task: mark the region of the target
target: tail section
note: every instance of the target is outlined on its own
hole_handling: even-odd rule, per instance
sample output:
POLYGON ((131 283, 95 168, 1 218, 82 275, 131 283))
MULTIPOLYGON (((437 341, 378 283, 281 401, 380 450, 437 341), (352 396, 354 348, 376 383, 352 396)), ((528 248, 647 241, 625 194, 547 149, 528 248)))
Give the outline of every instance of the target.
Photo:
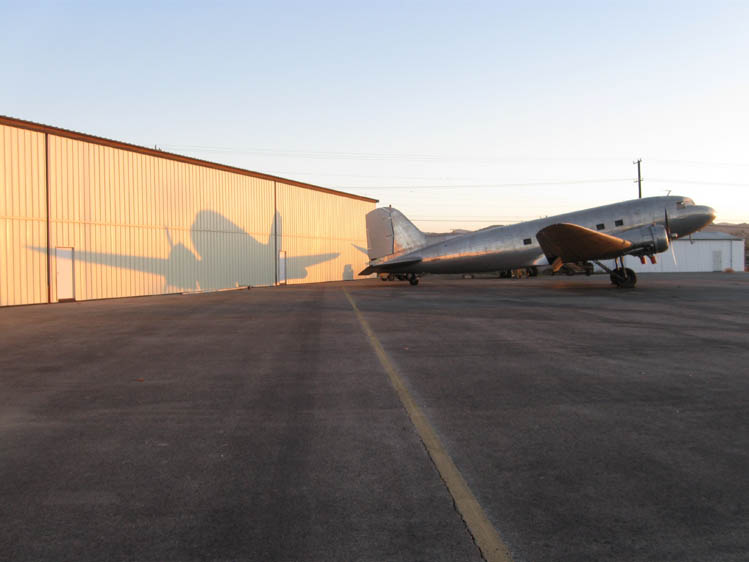
POLYGON ((366 221, 368 245, 368 256, 372 260, 403 251, 415 249, 425 245, 427 240, 426 236, 408 219, 399 211, 390 207, 382 207, 374 210, 366 215, 366 221))

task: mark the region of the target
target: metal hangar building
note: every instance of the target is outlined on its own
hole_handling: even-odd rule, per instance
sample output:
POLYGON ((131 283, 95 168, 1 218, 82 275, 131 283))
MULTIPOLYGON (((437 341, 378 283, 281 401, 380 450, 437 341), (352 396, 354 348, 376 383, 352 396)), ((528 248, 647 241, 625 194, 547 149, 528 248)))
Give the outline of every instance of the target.
POLYGON ((655 265, 648 262, 644 265, 636 258, 632 256, 625 257, 626 266, 631 268, 637 272, 718 272, 728 270, 743 272, 745 268, 744 249, 744 239, 723 232, 701 231, 695 233, 690 237, 673 240, 673 257, 670 250, 658 255, 658 259, 655 265))
POLYGON ((313 185, 12 118, 0 117, 0 306, 227 289, 231 288, 355 279, 368 262, 365 214, 375 208, 376 200, 313 185))

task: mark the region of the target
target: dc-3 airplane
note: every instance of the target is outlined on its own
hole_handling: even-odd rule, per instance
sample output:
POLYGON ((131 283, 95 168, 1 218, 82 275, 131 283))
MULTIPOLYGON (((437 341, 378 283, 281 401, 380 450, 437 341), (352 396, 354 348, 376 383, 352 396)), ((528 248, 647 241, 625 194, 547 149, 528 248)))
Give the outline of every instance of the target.
POLYGON ((627 255, 637 256, 644 263, 647 256, 655 264, 655 255, 669 249, 671 240, 688 235, 710 224, 717 216, 711 207, 695 205, 692 199, 678 195, 637 199, 507 226, 496 226, 465 234, 439 235, 426 235, 395 208, 378 208, 366 215, 369 264, 359 275, 378 273, 382 280, 401 279, 416 285, 422 274, 471 273, 525 269, 532 275, 537 275, 540 269, 550 269, 555 273, 564 268, 592 273, 594 262, 609 273, 612 283, 623 288, 634 288, 637 278, 634 270, 624 267, 623 257, 627 255), (605 266, 600 260, 614 259, 614 269, 605 266))

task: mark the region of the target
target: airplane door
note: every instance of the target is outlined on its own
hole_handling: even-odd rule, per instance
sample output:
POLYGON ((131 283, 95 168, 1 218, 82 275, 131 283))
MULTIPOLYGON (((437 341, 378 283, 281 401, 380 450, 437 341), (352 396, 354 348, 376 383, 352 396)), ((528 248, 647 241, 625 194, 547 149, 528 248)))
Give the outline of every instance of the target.
POLYGON ((57 298, 58 302, 63 301, 75 300, 74 285, 74 249, 71 247, 56 247, 56 278, 57 298))
POLYGON ((279 251, 278 260, 278 284, 286 284, 286 251, 279 251))

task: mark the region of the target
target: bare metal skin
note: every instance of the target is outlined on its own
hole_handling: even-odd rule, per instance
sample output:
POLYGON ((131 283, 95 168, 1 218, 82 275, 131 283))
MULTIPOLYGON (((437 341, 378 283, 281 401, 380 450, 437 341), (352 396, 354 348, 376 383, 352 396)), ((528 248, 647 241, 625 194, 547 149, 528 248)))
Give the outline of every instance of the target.
MULTIPOLYGON (((420 274, 470 273, 528 268, 539 269, 550 267, 556 271, 566 264, 612 259, 620 259, 625 255, 648 257, 667 250, 672 239, 689 235, 715 220, 715 212, 711 207, 695 205, 691 199, 679 195, 638 199, 506 226, 500 226, 462 235, 435 239, 426 236, 395 208, 380 208, 367 214, 367 224, 370 264, 361 274, 376 273, 410 279, 415 285, 420 274)), ((624 287, 634 286, 636 279, 633 272, 622 264, 611 272, 613 283, 624 287)))

